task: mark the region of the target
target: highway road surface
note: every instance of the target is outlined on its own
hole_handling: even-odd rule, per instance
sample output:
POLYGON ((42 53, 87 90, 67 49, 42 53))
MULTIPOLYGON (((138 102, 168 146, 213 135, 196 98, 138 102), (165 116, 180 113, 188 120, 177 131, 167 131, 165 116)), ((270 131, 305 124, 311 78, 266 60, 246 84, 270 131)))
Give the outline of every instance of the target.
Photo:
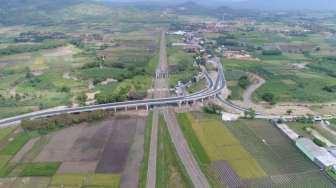
POLYGON ((175 114, 172 110, 166 109, 165 109, 163 113, 164 113, 164 117, 173 143, 180 158, 195 188, 210 188, 210 186, 206 178, 201 170, 190 149, 178 124, 175 114))
MULTIPOLYGON (((157 154, 157 150, 158 130, 159 122, 158 124, 159 114, 159 110, 154 107, 152 127, 151 134, 151 138, 149 156, 147 176, 146 188, 155 188, 156 186, 156 174, 157 154)), ((168 80, 166 79, 168 78, 167 74, 163 74, 166 76, 156 76, 154 82, 154 98, 164 98, 169 96, 168 80)), ((160 74, 161 72, 165 72, 166 73, 168 69, 166 53, 165 32, 163 31, 161 35, 160 48, 160 57, 158 67, 156 72, 160 74)))

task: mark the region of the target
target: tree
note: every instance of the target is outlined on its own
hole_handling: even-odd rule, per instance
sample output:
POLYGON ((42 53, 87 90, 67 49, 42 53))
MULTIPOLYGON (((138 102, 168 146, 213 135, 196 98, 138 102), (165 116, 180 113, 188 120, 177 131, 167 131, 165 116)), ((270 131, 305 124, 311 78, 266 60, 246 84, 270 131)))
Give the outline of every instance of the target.
POLYGON ((265 101, 270 103, 273 104, 275 103, 275 101, 273 93, 267 92, 268 93, 264 93, 262 96, 262 99, 265 101))
POLYGON ((209 103, 208 105, 203 108, 204 112, 211 114, 216 114, 220 113, 223 109, 222 107, 214 103, 209 103))
POLYGON ((80 105, 85 105, 85 103, 87 100, 87 95, 83 93, 78 96, 77 97, 77 101, 78 101, 80 105))
POLYGON ((293 110, 291 109, 289 109, 286 111, 287 115, 291 115, 293 112, 293 110))
POLYGON ((244 113, 244 117, 250 119, 254 119, 256 115, 256 113, 254 109, 251 108, 247 109, 244 113))
POLYGON ((241 76, 238 81, 238 84, 241 88, 246 89, 251 83, 248 77, 249 76, 243 75, 245 76, 241 76))

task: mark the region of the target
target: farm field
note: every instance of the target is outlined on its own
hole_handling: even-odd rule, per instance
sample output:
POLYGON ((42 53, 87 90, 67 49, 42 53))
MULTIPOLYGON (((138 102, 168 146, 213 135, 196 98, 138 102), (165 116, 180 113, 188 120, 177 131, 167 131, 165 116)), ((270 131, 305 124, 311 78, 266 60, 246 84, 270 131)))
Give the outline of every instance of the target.
POLYGON ((177 114, 178 120, 182 130, 194 155, 202 169, 214 187, 221 187, 223 184, 231 187, 244 185, 248 187, 277 187, 281 188, 294 187, 315 187, 320 185, 323 187, 333 187, 333 185, 323 176, 315 165, 299 151, 291 141, 269 122, 261 120, 242 120, 223 123, 213 115, 207 115, 203 113, 194 112, 177 114), (236 160, 240 162, 237 166, 236 160), (244 164, 243 161, 249 161, 244 164))
MULTIPOLYGON (((232 76, 232 73, 247 72, 255 73, 265 79, 266 83, 254 93, 253 98, 257 101, 262 101, 264 93, 270 93, 274 95, 274 102, 327 102, 336 100, 334 93, 326 90, 326 88, 332 88, 336 83, 333 75, 336 70, 333 63, 334 52, 332 54, 333 47, 328 41, 329 39, 323 33, 307 34, 301 37, 290 36, 287 34, 280 34, 279 32, 271 31, 266 32, 261 29, 262 25, 258 25, 254 26, 262 31, 242 32, 233 32, 226 35, 213 36, 209 38, 215 39, 220 36, 228 37, 231 40, 245 45, 249 54, 259 59, 254 61, 227 59, 222 60, 229 83, 229 87, 232 91, 232 98, 235 100, 240 100, 242 95, 242 89, 238 86, 237 81, 242 73, 232 76), (268 49, 280 49, 280 55, 267 55, 263 53, 268 49)), ((270 28, 279 23, 268 23, 270 28)))
POLYGON ((221 184, 230 185, 240 185, 244 179, 259 178, 266 177, 266 173, 255 159, 246 150, 229 130, 229 129, 225 127, 221 121, 209 117, 195 116, 191 114, 178 114, 177 117, 182 130, 196 159, 212 184, 216 187, 220 186, 221 184), (225 177, 229 173, 230 178, 225 177))
POLYGON ((62 32, 64 32, 64 28, 35 27, 25 27, 9 36, 9 32, 0 37, 11 37, 8 45, 16 44, 15 39, 29 34, 29 37, 33 39, 40 37, 42 31, 47 33, 48 37, 52 37, 58 33, 63 33, 65 38, 61 40, 45 40, 32 44, 29 42, 23 42, 17 44, 18 48, 22 47, 25 51, 0 54, 0 103, 0 118, 10 117, 15 115, 58 106, 68 106, 76 104, 84 105, 87 102, 93 102, 102 103, 129 100, 146 97, 147 91, 151 86, 151 78, 155 70, 157 63, 157 49, 160 31, 153 31, 145 29, 135 28, 131 31, 122 33, 105 31, 111 27, 107 24, 101 24, 99 28, 93 29, 89 32, 80 27, 67 35, 62 32), (29 45, 40 45, 51 47, 46 49, 33 48, 29 45))
POLYGON ((333 187, 333 185, 322 175, 317 167, 297 149, 293 143, 275 127, 269 122, 261 120, 238 120, 240 121, 225 124, 228 129, 239 139, 241 143, 246 149, 258 162, 265 171, 268 176, 260 179, 250 179, 244 181, 251 187, 315 187, 333 187))
MULTIPOLYGON (((1 161, 0 168, 0 187, 42 187, 60 187, 64 186, 69 187, 110 187, 116 188, 123 187, 127 188, 138 187, 141 168, 140 169, 144 154, 144 145, 146 125, 146 117, 138 116, 119 115, 97 122, 84 123, 75 126, 50 132, 47 134, 42 134, 35 131, 17 133, 13 140, 0 149, 0 157, 1 161)), ((3 132, 9 132, 5 128, 3 132)), ((14 132, 8 135, 14 135, 14 132)))

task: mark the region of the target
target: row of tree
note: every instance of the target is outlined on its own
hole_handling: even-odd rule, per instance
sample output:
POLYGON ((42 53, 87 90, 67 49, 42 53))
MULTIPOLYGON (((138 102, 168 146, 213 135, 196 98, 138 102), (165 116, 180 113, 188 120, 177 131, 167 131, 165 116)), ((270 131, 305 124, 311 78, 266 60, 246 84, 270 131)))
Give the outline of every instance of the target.
POLYGON ((84 112, 77 114, 65 114, 51 117, 38 119, 28 120, 23 120, 21 123, 22 128, 27 131, 38 131, 41 133, 47 132, 49 131, 58 129, 68 127, 85 122, 91 122, 101 120, 107 117, 113 115, 113 112, 98 110, 99 111, 89 112, 84 112))

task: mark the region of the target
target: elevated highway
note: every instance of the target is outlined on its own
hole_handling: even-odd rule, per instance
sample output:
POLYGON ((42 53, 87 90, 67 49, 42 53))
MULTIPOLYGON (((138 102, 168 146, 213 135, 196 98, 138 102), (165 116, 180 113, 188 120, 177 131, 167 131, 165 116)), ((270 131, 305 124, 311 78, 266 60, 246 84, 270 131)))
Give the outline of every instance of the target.
POLYGON ((224 78, 222 65, 217 61, 218 69, 218 74, 215 82, 210 78, 209 74, 206 69, 203 69, 203 73, 208 83, 208 87, 198 92, 183 96, 179 96, 164 98, 150 99, 129 101, 112 103, 93 105, 86 106, 80 107, 70 107, 62 109, 49 110, 45 111, 38 111, 0 120, 0 127, 10 126, 11 125, 16 124, 23 120, 28 119, 32 119, 53 116, 63 114, 68 114, 94 111, 99 110, 112 110, 116 111, 119 110, 140 109, 144 109, 148 110, 154 107, 167 106, 178 106, 192 102, 203 101, 210 98, 215 98, 224 88, 226 83, 224 78))

